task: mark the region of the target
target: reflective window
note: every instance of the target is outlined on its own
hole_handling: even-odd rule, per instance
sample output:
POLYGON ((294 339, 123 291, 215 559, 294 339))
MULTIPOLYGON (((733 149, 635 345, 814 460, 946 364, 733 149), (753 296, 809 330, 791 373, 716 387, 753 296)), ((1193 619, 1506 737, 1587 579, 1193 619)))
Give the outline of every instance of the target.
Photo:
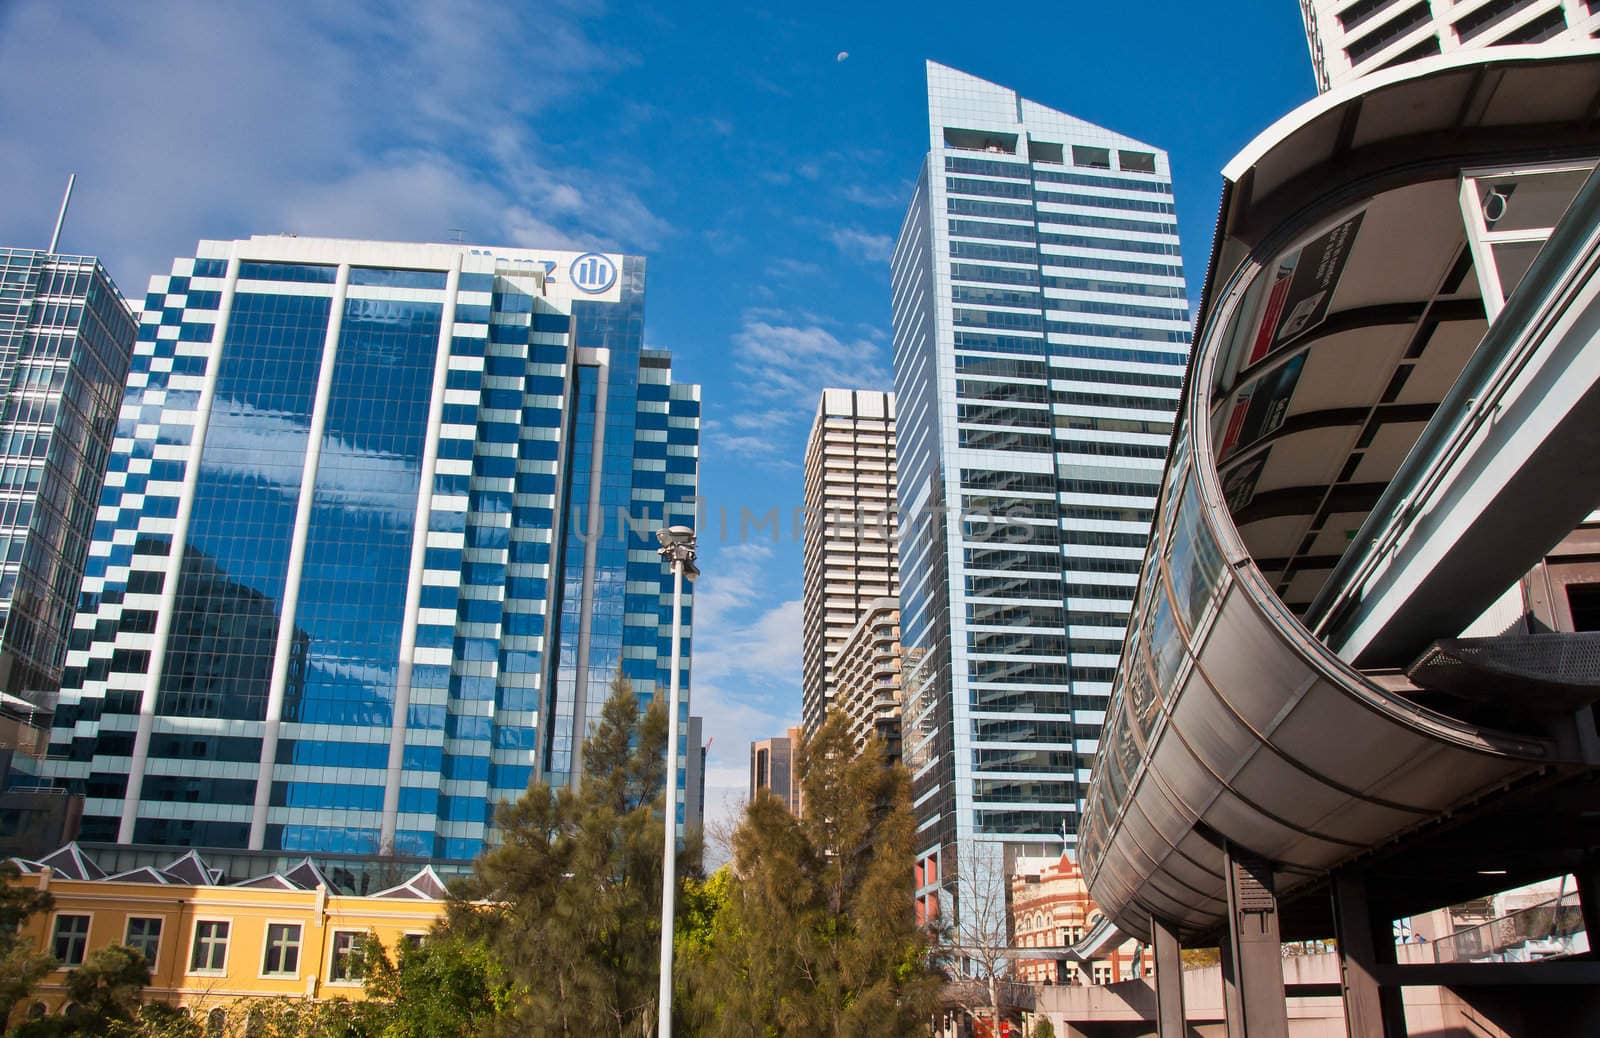
POLYGON ((372 286, 432 290, 445 290, 447 283, 447 273, 443 271, 353 267, 350 272, 349 281, 350 286, 372 286))
MULTIPOLYGON (((302 632, 290 687, 285 689, 283 714, 286 721, 367 726, 390 724, 429 401, 442 310, 441 304, 351 299, 345 305, 315 482, 296 620, 297 632, 302 632)), ((332 850, 306 825, 286 828, 284 850, 332 850)), ((312 782, 303 791, 290 782, 284 803, 332 806, 312 782)), ((370 794, 376 785, 343 784, 369 795, 339 805, 373 810, 382 800, 370 794)), ((328 837, 347 846, 360 839, 343 828, 328 837)))
POLYGON ((274 923, 268 925, 262 972, 267 975, 294 975, 298 973, 302 927, 298 924, 274 923))
MULTIPOLYGON (((256 720, 265 717, 289 552, 330 301, 325 298, 240 293, 234 299, 196 490, 187 546, 179 574, 175 611, 157 706, 158 714, 256 720)), ((293 651, 304 652, 305 633, 297 628, 293 651)))
POLYGON ((332 265, 321 265, 258 261, 245 261, 240 263, 238 277, 242 280, 277 281, 286 282, 335 284, 338 267, 332 265))
POLYGON ((359 931, 342 930, 333 932, 331 943, 331 956, 329 972, 329 980, 333 982, 350 982, 360 980, 364 972, 361 968, 358 952, 364 934, 359 931))
POLYGON ((51 953, 62 966, 78 966, 84 962, 91 918, 87 915, 63 914, 56 917, 52 936, 51 953))
POLYGON ((1196 484, 1192 478, 1186 483, 1182 500, 1177 510, 1177 528, 1173 535, 1169 567, 1172 590, 1187 629, 1193 631, 1211 598, 1221 584, 1224 562, 1221 552, 1202 518, 1202 505, 1196 484))
POLYGON ((140 953, 153 972, 156 968, 159 946, 163 925, 163 919, 158 917, 128 917, 124 944, 140 953))
POLYGON ((1172 687, 1184 655, 1184 642, 1175 622, 1171 608, 1165 595, 1161 594, 1158 586, 1153 585, 1156 601, 1154 616, 1150 630, 1151 654, 1155 667, 1156 680, 1161 688, 1167 689, 1172 687))
POLYGON ((230 926, 230 922, 204 920, 196 922, 190 964, 190 972, 221 972, 225 970, 230 926))

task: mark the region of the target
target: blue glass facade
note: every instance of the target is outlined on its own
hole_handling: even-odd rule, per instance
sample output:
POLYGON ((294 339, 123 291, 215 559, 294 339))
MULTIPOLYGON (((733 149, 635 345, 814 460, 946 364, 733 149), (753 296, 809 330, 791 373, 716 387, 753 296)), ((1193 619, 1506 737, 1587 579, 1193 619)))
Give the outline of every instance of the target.
POLYGON ((582 776, 572 751, 620 668, 647 702, 665 682, 672 579, 653 552, 652 529, 664 519, 692 523, 698 459, 699 387, 672 383, 668 355, 642 349, 644 261, 635 258, 262 237, 233 243, 208 242, 152 284, 111 458, 118 479, 104 493, 52 742, 55 781, 86 792, 86 839, 351 855, 389 851, 450 861, 470 861, 490 837, 494 803, 519 796, 536 776, 567 783, 582 776), (566 277, 577 258, 588 263, 582 288, 566 277), (595 269, 614 271, 612 284, 595 292, 595 269))
MULTIPOLYGON (((128 306, 97 259, 24 249, 0 249, 0 693, 5 693, 0 712, 31 725, 48 718, 66 654, 77 587, 82 578, 121 393, 138 327, 128 306)), ((18 756, 14 765, 32 764, 18 756)))
POLYGON ((995 878, 1009 853, 1053 853, 1074 840, 1137 581, 1188 352, 1189 322, 1167 159, 1158 149, 1020 98, 1008 89, 929 63, 930 149, 901 231, 892 266, 896 388, 899 408, 904 757, 913 772, 924 910, 1005 887, 995 878))

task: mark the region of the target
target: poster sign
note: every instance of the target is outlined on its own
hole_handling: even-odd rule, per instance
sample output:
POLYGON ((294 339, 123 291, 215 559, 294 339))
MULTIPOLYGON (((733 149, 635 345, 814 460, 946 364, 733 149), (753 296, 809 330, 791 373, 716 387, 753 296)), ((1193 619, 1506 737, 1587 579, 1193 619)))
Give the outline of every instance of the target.
POLYGON ((1277 349, 1319 325, 1326 317, 1332 297, 1338 285, 1364 216, 1361 211, 1301 247, 1280 258, 1264 304, 1256 334, 1246 366, 1255 364, 1277 349))
POLYGON ((1305 365, 1305 353, 1292 357, 1282 365, 1239 390, 1218 453, 1219 462, 1235 451, 1244 449, 1277 431, 1284 423, 1290 403, 1305 365))
POLYGON ((1222 493, 1230 513, 1236 515, 1254 499, 1256 487, 1270 452, 1270 448, 1263 451, 1222 475, 1222 493))

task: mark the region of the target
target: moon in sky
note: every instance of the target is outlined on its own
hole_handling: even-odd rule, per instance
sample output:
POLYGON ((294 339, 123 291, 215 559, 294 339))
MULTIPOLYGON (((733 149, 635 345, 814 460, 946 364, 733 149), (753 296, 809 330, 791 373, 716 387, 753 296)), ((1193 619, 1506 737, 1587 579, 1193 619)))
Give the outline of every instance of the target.
POLYGON ((844 62, 849 56, 849 51, 839 51, 836 57, 836 62, 844 62))

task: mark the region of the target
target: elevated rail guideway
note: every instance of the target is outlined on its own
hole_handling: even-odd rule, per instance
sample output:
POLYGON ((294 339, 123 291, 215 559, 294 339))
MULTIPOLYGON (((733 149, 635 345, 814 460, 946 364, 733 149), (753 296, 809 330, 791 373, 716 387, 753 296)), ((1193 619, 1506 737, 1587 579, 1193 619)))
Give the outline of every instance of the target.
MULTIPOLYGON (((1081 831, 1081 861, 1095 900, 1122 930, 1176 954, 1179 942, 1223 941, 1232 1034, 1277 1035, 1283 983, 1245 981, 1270 975, 1280 939, 1339 935, 1345 956, 1351 1034, 1401 1033, 1387 920, 1569 870, 1586 890, 1600 843, 1600 744, 1591 703, 1600 698, 1600 646, 1583 634, 1461 640, 1466 628, 1600 503, 1600 176, 1600 47, 1544 45, 1445 55, 1365 77, 1308 103, 1267 130, 1230 164, 1177 427, 1081 831)), ((1568 963, 1569 980, 1594 964, 1568 963)))

